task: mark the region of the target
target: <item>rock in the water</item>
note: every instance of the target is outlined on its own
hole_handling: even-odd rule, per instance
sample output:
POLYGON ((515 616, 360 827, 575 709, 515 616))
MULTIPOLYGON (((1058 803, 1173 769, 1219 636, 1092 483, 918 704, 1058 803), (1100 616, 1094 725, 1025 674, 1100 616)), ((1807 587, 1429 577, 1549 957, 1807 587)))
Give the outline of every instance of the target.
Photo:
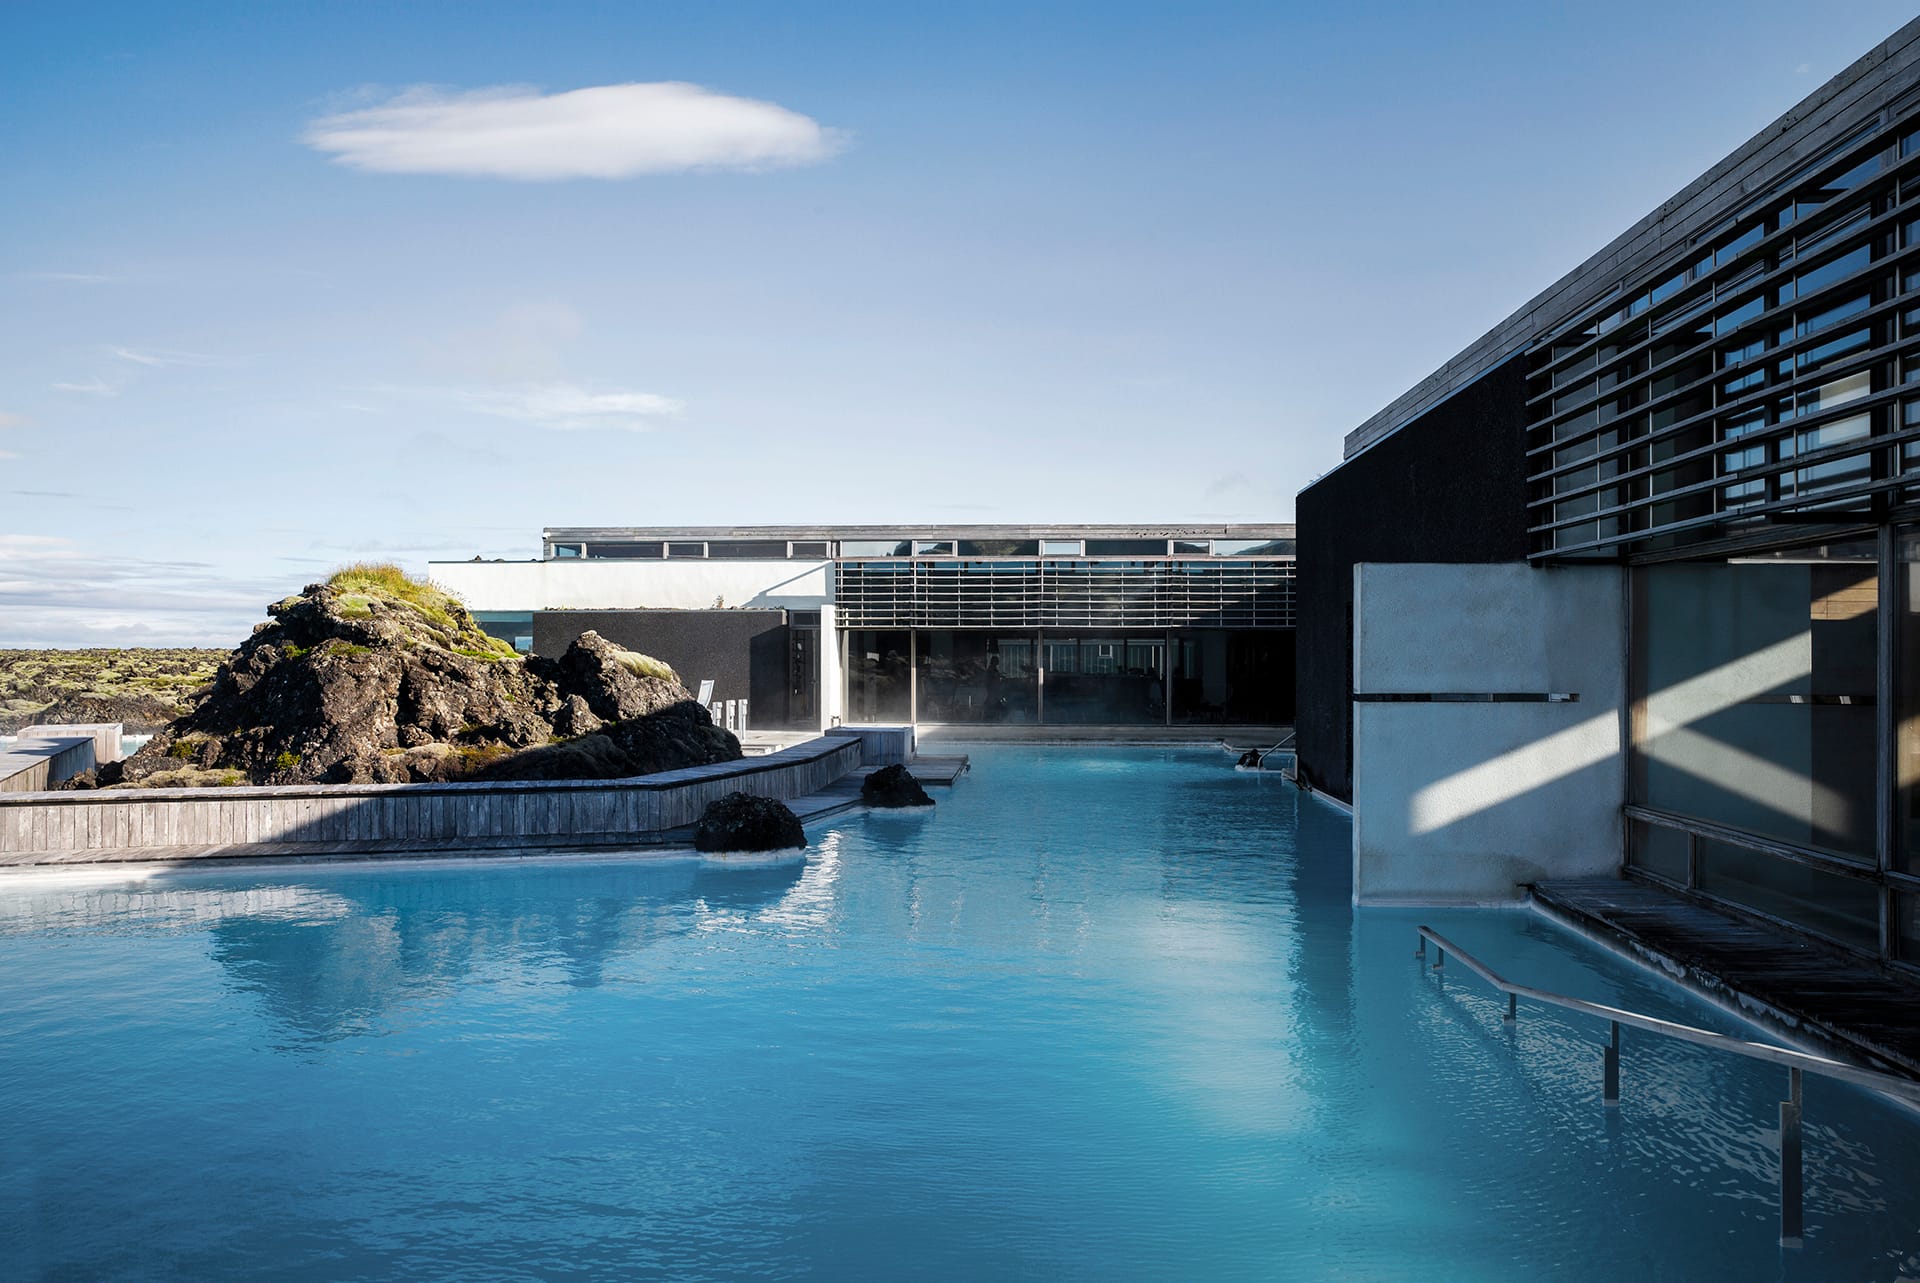
POLYGON ((259 784, 405 782, 481 779, 615 778, 739 758, 738 740, 712 722, 667 667, 586 632, 558 660, 519 656, 508 643, 485 634, 457 600, 390 567, 353 567, 268 608, 271 618, 230 655, 198 702, 129 759, 99 768, 99 786, 169 783, 192 771, 193 777, 259 784))
POLYGON ((927 807, 934 805, 933 800, 904 765, 896 764, 881 768, 867 775, 862 786, 862 801, 869 806, 883 808, 927 807))
POLYGON ((755 852, 802 848, 807 844, 800 819, 782 801, 734 792, 710 804, 695 830, 694 845, 701 852, 755 852))

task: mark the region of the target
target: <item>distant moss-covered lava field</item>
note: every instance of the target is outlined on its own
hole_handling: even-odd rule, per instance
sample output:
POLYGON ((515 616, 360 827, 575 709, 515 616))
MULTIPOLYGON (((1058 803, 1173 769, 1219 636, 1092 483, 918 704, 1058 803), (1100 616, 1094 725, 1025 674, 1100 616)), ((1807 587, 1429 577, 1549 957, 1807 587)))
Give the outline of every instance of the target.
POLYGON ((184 714, 194 694, 212 680, 219 664, 227 658, 227 650, 188 648, 158 649, 0 650, 0 735, 40 722, 122 722, 128 731, 150 731, 184 714))

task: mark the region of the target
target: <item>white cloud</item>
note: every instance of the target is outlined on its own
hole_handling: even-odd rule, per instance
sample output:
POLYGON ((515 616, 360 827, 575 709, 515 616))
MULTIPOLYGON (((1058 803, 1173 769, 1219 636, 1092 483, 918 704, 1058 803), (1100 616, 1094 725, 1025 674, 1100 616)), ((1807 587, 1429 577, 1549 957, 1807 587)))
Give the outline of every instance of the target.
POLYGON ((226 358, 204 354, 165 350, 144 351, 120 347, 109 347, 108 351, 113 355, 127 361, 152 368, 175 366, 210 367, 229 364, 226 358))
POLYGON ((99 554, 63 536, 0 532, 0 646, 143 645, 235 645, 264 614, 265 604, 285 595, 285 583, 234 580, 208 564, 99 554))
POLYGON ((119 390, 117 386, 109 384, 103 380, 96 378, 83 383, 75 382, 55 382, 51 384, 52 389, 61 391, 105 397, 113 397, 118 395, 119 390))
POLYGON ((844 146, 844 134, 776 104, 720 94, 682 81, 599 86, 546 95, 528 87, 501 87, 454 94, 429 88, 410 89, 377 106, 342 112, 313 121, 302 141, 348 167, 376 172, 481 176, 537 181, 589 178, 611 179, 695 170, 760 170, 814 163, 830 157, 844 146))
POLYGON ((23 415, 5 412, 0 412, 0 430, 25 426, 28 421, 23 415))
POLYGON ((549 430, 612 429, 642 432, 681 415, 684 402, 651 393, 624 391, 590 391, 573 384, 551 383, 501 389, 471 390, 457 394, 462 401, 479 412, 527 422, 549 430))
POLYGON ((125 278, 103 274, 50 271, 41 271, 16 274, 22 279, 58 282, 93 284, 118 282, 125 278))
POLYGON ((11 460, 20 458, 18 453, 10 451, 0 450, 0 460, 11 460))

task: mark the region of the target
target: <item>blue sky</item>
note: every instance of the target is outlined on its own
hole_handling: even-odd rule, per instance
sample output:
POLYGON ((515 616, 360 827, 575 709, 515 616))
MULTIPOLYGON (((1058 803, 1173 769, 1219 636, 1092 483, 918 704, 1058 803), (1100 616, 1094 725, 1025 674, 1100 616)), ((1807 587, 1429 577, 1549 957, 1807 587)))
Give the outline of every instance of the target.
POLYGON ((1297 489, 1338 462, 1342 435, 1912 16, 1902 5, 1874 3, 1338 5, 42 4, 10 2, 0 62, 0 645, 236 644, 269 602, 348 560, 534 556, 541 525, 863 521, 1288 520, 1297 489))

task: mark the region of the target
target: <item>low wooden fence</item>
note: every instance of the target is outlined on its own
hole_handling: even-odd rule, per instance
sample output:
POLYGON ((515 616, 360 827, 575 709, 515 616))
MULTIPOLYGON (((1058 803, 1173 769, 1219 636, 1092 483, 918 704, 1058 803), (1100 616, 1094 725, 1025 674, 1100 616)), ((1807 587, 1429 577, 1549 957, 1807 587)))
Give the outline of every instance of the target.
POLYGON ((0 867, 342 854, 444 854, 510 849, 584 849, 659 844, 682 839, 712 801, 736 791, 785 800, 803 796, 833 783, 863 765, 863 743, 856 737, 828 736, 763 756, 621 780, 379 785, 318 785, 189 789, 136 789, 0 795, 0 867))

